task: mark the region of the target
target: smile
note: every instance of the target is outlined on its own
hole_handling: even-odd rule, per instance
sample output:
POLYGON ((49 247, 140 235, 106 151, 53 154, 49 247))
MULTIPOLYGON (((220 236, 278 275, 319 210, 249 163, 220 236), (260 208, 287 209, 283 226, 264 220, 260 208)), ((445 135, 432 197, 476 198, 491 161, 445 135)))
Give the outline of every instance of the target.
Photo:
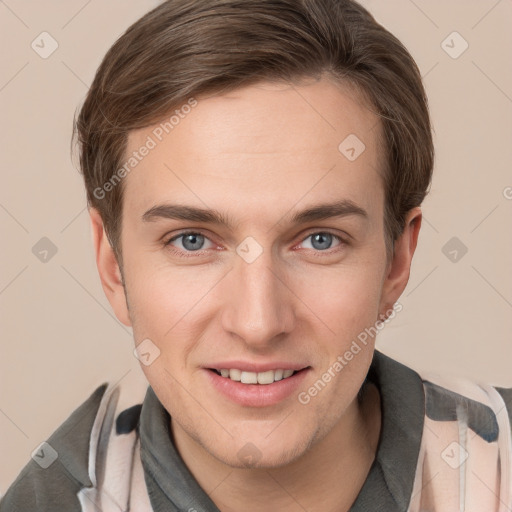
POLYGON ((249 407, 263 407, 275 405, 296 394, 301 388, 305 378, 312 370, 311 366, 282 369, 278 368, 274 369, 262 368, 247 368, 252 365, 246 364, 244 370, 237 368, 203 368, 203 373, 207 378, 211 386, 224 397, 242 406, 249 407), (249 371, 259 369, 263 371, 249 371))
POLYGON ((280 369, 257 372, 243 371, 239 369, 213 369, 218 375, 236 382, 240 382, 244 384, 257 384, 266 385, 289 378, 295 374, 296 370, 286 369, 280 369))

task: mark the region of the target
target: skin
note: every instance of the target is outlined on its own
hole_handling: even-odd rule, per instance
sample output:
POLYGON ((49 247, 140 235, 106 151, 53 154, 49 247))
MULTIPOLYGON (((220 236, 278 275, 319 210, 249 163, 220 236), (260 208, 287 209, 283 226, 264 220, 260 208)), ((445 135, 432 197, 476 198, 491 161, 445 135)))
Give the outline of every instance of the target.
MULTIPOLYGON (((161 402, 170 414, 174 443, 191 472, 222 512, 239 510, 328 511, 348 510, 362 487, 376 453, 381 415, 378 390, 370 384, 360 403, 357 398, 375 350, 373 339, 306 405, 299 404, 296 393, 276 405, 260 408, 238 406, 212 388, 202 367, 219 360, 302 362, 311 368, 298 392, 308 390, 366 328, 373 325, 398 299, 406 285, 421 223, 421 209, 411 209, 391 259, 386 257, 380 121, 350 87, 325 78, 300 85, 260 83, 222 95, 198 98, 198 105, 125 177, 121 243, 124 281, 97 211, 90 210, 98 268, 103 288, 119 320, 133 329, 136 344, 149 337, 161 352, 150 366, 140 365, 161 402), (149 209, 168 202, 218 210, 233 220, 232 228, 196 221, 159 218, 143 222, 142 215, 149 209), (343 199, 351 201, 367 212, 367 217, 353 214, 294 225, 289 222, 293 214, 311 206, 343 199), (355 161, 349 161, 337 147, 350 134, 356 134, 367 148, 355 161), (254 238, 264 251, 250 264, 235 252, 247 236, 254 238), (248 442, 255 446, 258 455, 251 465, 237 455, 248 442), (191 243, 182 237, 165 244, 186 229, 207 237, 191 243), (311 235, 327 232, 336 235, 321 246, 311 235)), ((129 133, 127 154, 140 147, 155 126, 129 133)))

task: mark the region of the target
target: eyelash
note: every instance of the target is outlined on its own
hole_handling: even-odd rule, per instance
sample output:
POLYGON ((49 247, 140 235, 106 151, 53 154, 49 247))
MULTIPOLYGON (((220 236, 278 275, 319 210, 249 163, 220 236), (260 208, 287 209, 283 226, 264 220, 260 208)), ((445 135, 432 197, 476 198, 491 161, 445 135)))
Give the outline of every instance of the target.
MULTIPOLYGON (((172 242, 188 235, 200 235, 211 241, 205 234, 200 231, 185 231, 175 235, 164 243, 165 247, 171 250, 171 252, 181 257, 191 257, 203 255, 209 249, 204 249, 196 251, 184 251, 180 249, 177 249, 170 244, 172 242)), ((338 235, 328 230, 323 230, 319 231, 312 231, 299 242, 302 243, 309 238, 316 234, 328 234, 339 241, 339 245, 329 249, 323 250, 307 249, 314 251, 315 254, 331 254, 341 249, 349 243, 346 240, 338 235)))

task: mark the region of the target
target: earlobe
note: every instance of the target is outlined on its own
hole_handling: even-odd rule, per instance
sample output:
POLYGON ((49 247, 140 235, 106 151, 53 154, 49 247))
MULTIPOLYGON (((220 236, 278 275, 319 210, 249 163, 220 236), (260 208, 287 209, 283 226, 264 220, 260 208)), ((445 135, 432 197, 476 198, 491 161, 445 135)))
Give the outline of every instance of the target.
POLYGON ((109 240, 105 232, 102 219, 98 211, 94 208, 90 208, 89 211, 96 262, 103 290, 118 320, 127 326, 131 326, 122 277, 118 262, 109 240))
POLYGON ((399 238, 395 241, 393 255, 391 260, 387 268, 387 274, 383 286, 380 308, 380 315, 386 315, 386 311, 391 310, 393 306, 403 292, 408 282, 412 260, 417 244, 419 232, 421 227, 422 213, 420 208, 417 207, 410 210, 406 217, 403 231, 399 238))

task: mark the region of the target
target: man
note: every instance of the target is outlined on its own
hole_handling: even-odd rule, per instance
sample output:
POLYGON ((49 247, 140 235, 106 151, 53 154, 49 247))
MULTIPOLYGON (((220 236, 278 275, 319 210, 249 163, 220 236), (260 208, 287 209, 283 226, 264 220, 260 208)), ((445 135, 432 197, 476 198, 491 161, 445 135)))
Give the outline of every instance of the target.
POLYGON ((401 309, 398 299, 405 288, 421 224, 421 203, 430 184, 434 156, 427 102, 416 64, 400 42, 354 1, 326 0, 169 0, 131 26, 104 57, 76 122, 81 168, 87 190, 97 264, 103 288, 118 319, 133 328, 136 350, 150 386, 144 402, 119 411, 119 387, 101 385, 41 448, 59 455, 46 469, 31 461, 1 502, 0 510, 45 510, 332 511, 509 510, 512 506, 511 391, 464 382, 430 382, 375 350, 375 334, 401 309))

